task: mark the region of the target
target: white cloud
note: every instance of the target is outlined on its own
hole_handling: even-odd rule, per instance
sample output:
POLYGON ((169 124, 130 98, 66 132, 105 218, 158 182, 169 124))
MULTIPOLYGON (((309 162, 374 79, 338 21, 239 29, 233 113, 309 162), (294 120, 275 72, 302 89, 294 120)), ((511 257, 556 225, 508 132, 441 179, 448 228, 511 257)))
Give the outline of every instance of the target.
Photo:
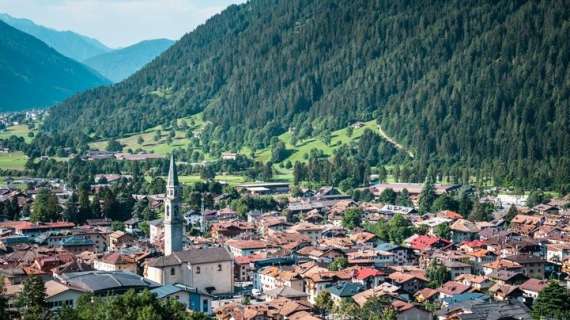
POLYGON ((61 30, 70 30, 93 37, 112 47, 124 46, 147 39, 162 38, 178 39, 183 35, 203 23, 211 16, 221 11, 231 4, 245 2, 245 0, 0 0, 0 12, 4 12, 16 17, 27 18, 41 25, 61 30))

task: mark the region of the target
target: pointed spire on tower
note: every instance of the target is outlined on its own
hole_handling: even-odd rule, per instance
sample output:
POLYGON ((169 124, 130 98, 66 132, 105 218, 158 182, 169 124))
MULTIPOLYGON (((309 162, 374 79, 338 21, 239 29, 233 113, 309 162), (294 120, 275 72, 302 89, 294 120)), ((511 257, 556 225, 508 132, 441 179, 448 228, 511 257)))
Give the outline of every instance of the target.
POLYGON ((168 176, 167 187, 173 187, 178 186, 179 182, 178 183, 178 178, 175 161, 174 154, 171 154, 170 163, 169 173, 168 176))

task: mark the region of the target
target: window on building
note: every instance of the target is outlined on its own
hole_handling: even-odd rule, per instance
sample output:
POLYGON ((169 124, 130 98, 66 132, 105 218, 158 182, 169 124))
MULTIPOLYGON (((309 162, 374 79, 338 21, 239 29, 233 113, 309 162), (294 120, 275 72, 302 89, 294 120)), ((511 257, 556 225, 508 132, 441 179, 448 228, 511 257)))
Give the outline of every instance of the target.
POLYGON ((220 264, 218 264, 218 271, 222 271, 222 265, 220 264))
POLYGON ((198 265, 196 268, 196 273, 199 274, 200 272, 200 268, 198 265))
POLYGON ((171 268, 170 271, 170 275, 173 276, 175 275, 175 268, 171 268))

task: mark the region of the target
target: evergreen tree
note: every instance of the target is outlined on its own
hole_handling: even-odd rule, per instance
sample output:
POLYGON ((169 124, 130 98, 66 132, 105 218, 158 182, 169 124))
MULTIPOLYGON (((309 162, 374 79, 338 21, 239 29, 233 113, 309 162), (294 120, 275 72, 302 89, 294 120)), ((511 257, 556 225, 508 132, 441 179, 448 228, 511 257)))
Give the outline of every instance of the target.
POLYGON ((84 222, 79 220, 78 199, 77 193, 73 192, 67 201, 65 208, 63 212, 63 219, 66 221, 70 221, 77 224, 84 222))
POLYGON ((61 207, 59 206, 57 198, 55 194, 46 188, 41 188, 36 197, 32 206, 32 213, 31 218, 33 222, 42 222, 55 221, 59 219, 59 214, 61 211, 61 207))
POLYGON ((391 204, 395 204, 397 199, 397 195, 395 191, 393 189, 389 188, 388 188, 384 190, 383 190, 379 197, 378 201, 382 202, 380 203, 391 204))
POLYGON ((3 277, 0 277, 0 319, 9 319, 8 306, 8 299, 5 295, 3 285, 4 287, 4 281, 3 277))
POLYGON ((433 185, 433 181, 430 175, 426 179, 419 197, 419 214, 425 214, 429 212, 436 198, 435 190, 433 185))
POLYGON ((125 211, 121 210, 120 205, 116 198, 114 194, 111 190, 107 190, 103 196, 103 202, 101 208, 102 216, 108 218, 112 220, 126 220, 127 217, 123 216, 125 212, 127 213, 130 211, 125 211))
POLYGON ((570 319, 570 297, 566 289, 553 280, 540 292, 533 304, 531 314, 534 320, 540 320, 547 319, 560 320, 570 319))
POLYGON ((117 152, 122 151, 123 147, 123 145, 116 140, 114 139, 110 139, 106 147, 106 150, 112 152, 117 152))
POLYGON ((277 141, 274 145, 271 152, 271 162, 276 163, 280 162, 286 158, 287 154, 287 150, 285 144, 281 141, 277 141))
POLYGON ((332 136, 330 130, 325 130, 322 135, 321 139, 326 146, 330 145, 332 140, 332 136))
POLYGON ((99 218, 102 216, 101 207, 101 199, 99 193, 96 193, 92 200, 90 208, 90 212, 92 217, 99 218))
POLYGON ((216 174, 216 173, 212 166, 208 165, 204 165, 202 166, 201 167, 200 174, 200 178, 206 180, 210 180, 215 178, 216 174))
POLYGON ((22 320, 42 320, 45 318, 48 311, 46 300, 46 294, 43 280, 37 276, 33 276, 26 279, 23 283, 23 288, 18 298, 18 308, 20 315, 21 313, 22 320))
POLYGON ((445 210, 458 211, 459 209, 459 203, 452 197, 449 195, 445 194, 438 197, 437 198, 433 203, 432 207, 432 211, 436 212, 445 210))
POLYGON ((541 191, 531 191, 527 199, 527 205, 530 209, 531 208, 537 205, 545 202, 546 198, 543 192, 541 191))
POLYGON ((462 217, 466 217, 471 213, 473 206, 473 202, 466 190, 461 190, 459 193, 459 201, 458 199, 459 207, 459 213, 464 216, 462 217))
POLYGON ((518 210, 514 204, 512 204, 509 209, 506 215, 505 215, 504 219, 507 224, 511 224, 510 223, 517 214, 518 216, 518 210))
POLYGON ((349 138, 352 137, 354 130, 352 126, 349 126, 348 128, 347 126, 346 133, 349 138))
POLYGON ((474 222, 483 221, 490 221, 491 217, 486 207, 479 202, 481 201, 476 200, 473 208, 471 212, 468 217, 469 220, 474 222))
POLYGON ((83 224, 86 220, 91 218, 92 217, 89 196, 89 185, 84 183, 80 185, 78 189, 79 191, 79 205, 78 214, 79 214, 78 221, 83 224))
POLYGON ((409 192, 408 190, 404 188, 398 195, 397 202, 398 205, 407 207, 411 207, 414 205, 413 204, 410 197, 409 192))

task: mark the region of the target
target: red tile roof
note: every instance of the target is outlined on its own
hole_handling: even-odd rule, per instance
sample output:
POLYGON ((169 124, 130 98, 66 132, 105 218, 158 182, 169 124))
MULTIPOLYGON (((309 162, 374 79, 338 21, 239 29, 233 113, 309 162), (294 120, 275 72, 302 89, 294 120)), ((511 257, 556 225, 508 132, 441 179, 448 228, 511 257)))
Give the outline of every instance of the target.
POLYGON ((450 242, 444 239, 438 237, 432 236, 427 236, 423 235, 417 237, 411 241, 411 246, 413 249, 420 250, 425 250, 429 249, 433 246, 439 242, 443 242, 445 244, 450 244, 450 242))
POLYGON ((36 224, 26 221, 18 221, 20 222, 10 224, 12 227, 18 230, 26 230, 41 229, 64 228, 72 228, 76 225, 75 224, 70 222, 56 222, 46 223, 36 224))
POLYGON ((449 210, 445 210, 445 211, 438 212, 437 215, 439 217, 446 218, 450 219, 455 220, 463 219, 463 216, 460 214, 454 211, 449 210))
POLYGON ((356 273, 355 278, 361 280, 367 279, 367 278, 371 277, 382 276, 384 273, 376 269, 372 268, 363 268, 356 271, 356 273))

